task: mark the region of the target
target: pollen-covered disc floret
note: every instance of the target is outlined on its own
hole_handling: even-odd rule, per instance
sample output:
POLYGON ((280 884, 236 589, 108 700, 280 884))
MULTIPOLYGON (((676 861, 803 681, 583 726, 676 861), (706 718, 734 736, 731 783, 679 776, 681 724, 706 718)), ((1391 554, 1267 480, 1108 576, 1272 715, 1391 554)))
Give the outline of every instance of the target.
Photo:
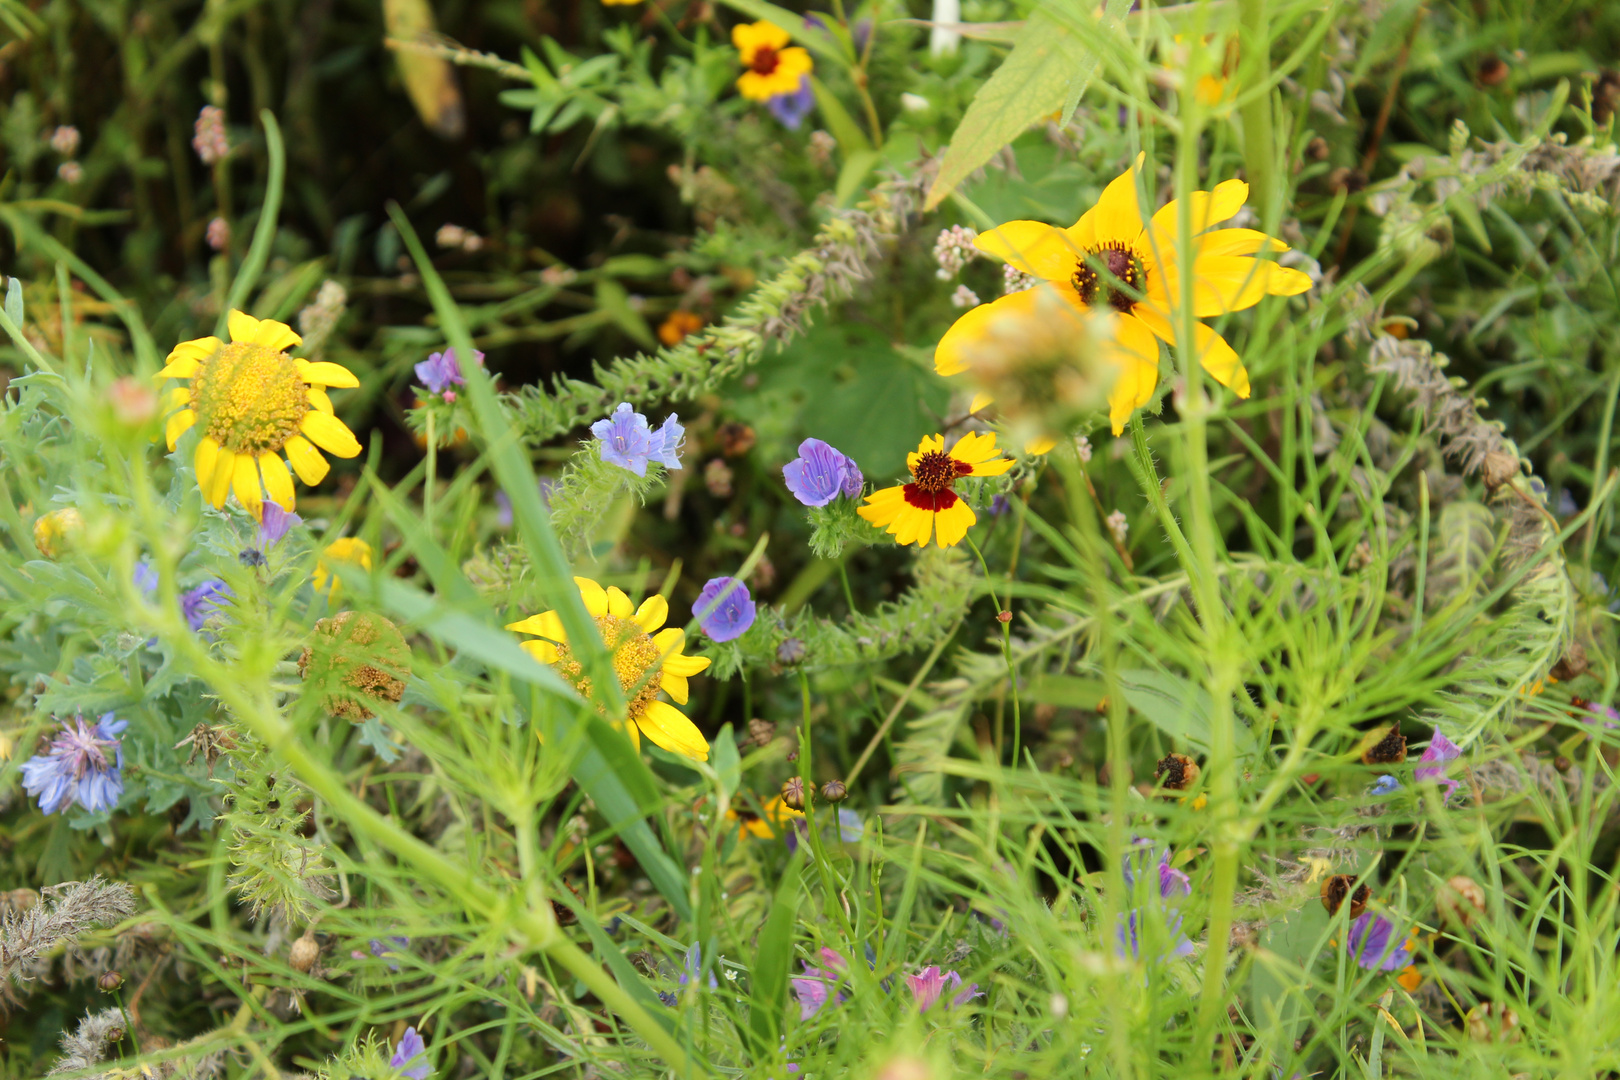
MULTIPOLYGON (((651 596, 637 608, 618 587, 604 588, 593 580, 580 577, 574 579, 610 657, 627 702, 622 727, 636 744, 643 733, 664 750, 702 761, 708 760, 709 745, 694 724, 675 707, 659 698, 660 690, 682 705, 689 697, 688 678, 709 668, 710 659, 683 655, 685 636, 681 628, 662 629, 668 615, 668 603, 662 596, 651 596)), ((522 642, 522 647, 540 661, 550 665, 584 696, 591 696, 591 679, 570 644, 558 612, 548 611, 506 626, 537 638, 522 642)), ((621 718, 609 716, 617 725, 621 718)))
POLYGON ((170 354, 157 380, 188 379, 191 385, 170 391, 164 402, 169 412, 165 434, 170 451, 190 427, 201 429, 193 459, 199 487, 209 503, 219 508, 232 492, 258 518, 266 498, 288 511, 296 504, 290 467, 306 485, 318 484, 329 469, 321 450, 343 457, 355 457, 361 449, 350 429, 335 417, 327 388, 359 386, 356 376, 340 365, 294 358, 286 352, 303 340, 284 324, 231 311, 228 320, 230 343, 208 337, 180 343, 170 354))
POLYGON ((891 533, 899 544, 927 545, 931 535, 942 548, 960 543, 977 516, 953 488, 958 479, 969 476, 998 476, 1010 469, 1013 460, 1000 456, 993 433, 970 433, 963 436, 947 454, 940 434, 922 439, 917 452, 907 456, 911 482, 875 491, 858 511, 861 517, 891 533))

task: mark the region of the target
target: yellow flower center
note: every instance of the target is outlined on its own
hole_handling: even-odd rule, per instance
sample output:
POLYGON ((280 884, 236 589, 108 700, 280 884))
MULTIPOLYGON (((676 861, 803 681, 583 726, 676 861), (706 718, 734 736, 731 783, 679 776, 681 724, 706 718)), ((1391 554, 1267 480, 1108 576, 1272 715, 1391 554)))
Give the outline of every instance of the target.
POLYGON ((1139 301, 1145 287, 1146 273, 1141 259, 1129 245, 1116 241, 1087 251, 1084 258, 1077 263, 1071 282, 1083 304, 1090 308, 1101 293, 1108 304, 1122 313, 1129 313, 1135 303, 1139 301), (1109 278, 1105 279, 1095 268, 1099 264, 1107 269, 1109 278))
MULTIPOLYGON (((662 653, 650 635, 632 620, 611 615, 604 615, 594 618, 605 646, 612 655, 612 662, 623 692, 629 699, 627 714, 631 719, 639 718, 656 698, 660 688, 660 679, 647 677, 661 665, 662 653)), ((567 643, 557 645, 558 658, 555 665, 559 673, 587 699, 590 695, 592 683, 567 643)))
POLYGON ((191 382, 191 405, 205 434, 235 453, 257 454, 280 451, 298 431, 308 409, 307 386, 298 373, 295 359, 285 353, 254 343, 227 343, 204 362, 191 382))

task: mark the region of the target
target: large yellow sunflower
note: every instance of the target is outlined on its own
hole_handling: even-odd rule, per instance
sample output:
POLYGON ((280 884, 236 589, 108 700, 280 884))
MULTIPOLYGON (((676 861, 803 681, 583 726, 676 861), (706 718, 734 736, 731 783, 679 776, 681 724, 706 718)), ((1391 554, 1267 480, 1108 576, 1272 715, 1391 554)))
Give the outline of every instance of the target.
POLYGON ((885 528, 901 546, 912 543, 926 548, 932 533, 940 548, 958 545, 976 520, 976 514, 954 490, 956 480, 965 476, 999 476, 1015 464, 1011 459, 999 456, 994 433, 966 433, 947 454, 941 434, 923 438, 916 453, 907 454, 912 481, 873 492, 856 512, 874 525, 885 528))
MULTIPOLYGON (((628 723, 623 726, 633 743, 639 746, 639 731, 664 750, 706 762, 710 746, 697 728, 682 712, 657 697, 661 689, 681 705, 688 701, 688 678, 707 669, 710 659, 683 655, 685 637, 682 628, 661 629, 668 617, 668 604, 662 596, 650 596, 637 609, 618 587, 604 588, 591 579, 576 576, 575 581, 588 612, 593 616, 627 698, 628 723)), ((522 647, 541 662, 552 666, 587 698, 590 691, 589 679, 569 646, 560 616, 553 610, 507 625, 507 629, 533 635, 541 640, 522 641, 522 647)))
MULTIPOLYGON (((1011 221, 977 237, 976 247, 1041 280, 1037 285, 968 310, 946 333, 935 350, 936 371, 946 376, 965 369, 963 349, 984 338, 990 324, 1003 314, 1028 318, 1034 310, 1038 289, 1052 289, 1079 308, 1096 311, 1112 319, 1114 351, 1108 358, 1120 371, 1109 397, 1112 430, 1119 435, 1132 412, 1150 399, 1158 377, 1159 338, 1174 346, 1183 285, 1176 243, 1178 201, 1171 200, 1145 223, 1139 208, 1136 186, 1138 162, 1108 185, 1095 205, 1067 230, 1036 221, 1011 221)), ((1192 194, 1193 314, 1201 318, 1247 309, 1267 295, 1296 296, 1312 286, 1308 275, 1253 256, 1258 253, 1287 251, 1287 245, 1253 229, 1207 229, 1233 216, 1247 200, 1248 184, 1234 179, 1192 194)), ((1236 352, 1213 328, 1194 322, 1195 345, 1201 365, 1220 383, 1246 399, 1250 393, 1248 374, 1236 352)))
POLYGON ((760 21, 750 24, 739 24, 733 27, 732 40, 747 71, 736 80, 740 94, 750 100, 763 102, 779 95, 796 93, 799 89, 802 77, 811 73, 814 64, 810 55, 803 47, 787 47, 791 37, 787 32, 769 21, 760 21))
POLYGON ((285 350, 301 344, 301 338, 284 323, 257 319, 234 309, 228 316, 229 345, 212 336, 181 343, 174 348, 156 379, 188 379, 191 385, 170 390, 163 403, 169 412, 165 435, 171 452, 182 434, 195 424, 202 430, 193 461, 199 486, 207 502, 220 508, 231 491, 258 518, 266 496, 287 510, 294 509, 295 493, 287 462, 307 486, 320 483, 330 467, 318 449, 349 459, 362 450, 350 429, 335 416, 326 388, 358 387, 357 377, 340 365, 291 357, 285 350))

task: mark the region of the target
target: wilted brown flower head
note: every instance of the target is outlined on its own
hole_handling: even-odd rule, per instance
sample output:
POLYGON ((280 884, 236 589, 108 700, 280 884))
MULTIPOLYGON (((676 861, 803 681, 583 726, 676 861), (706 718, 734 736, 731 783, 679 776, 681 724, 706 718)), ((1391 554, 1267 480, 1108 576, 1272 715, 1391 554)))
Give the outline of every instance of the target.
POLYGON ((1157 763, 1155 778, 1162 781, 1163 787, 1168 790, 1179 791, 1185 790, 1193 785, 1200 773, 1200 767, 1186 755, 1172 753, 1167 755, 1157 763))
POLYGON ((316 622, 312 643, 305 647, 298 664, 303 679, 325 694, 323 703, 329 714, 359 723, 376 715, 367 704, 400 702, 410 670, 410 649, 399 629, 384 617, 363 612, 347 611, 316 622))
POLYGON ((1341 874, 1325 877, 1321 887, 1321 900, 1330 917, 1335 917, 1347 898, 1350 903, 1350 918, 1359 918, 1364 912, 1371 896, 1369 887, 1364 883, 1351 894, 1351 886, 1354 880, 1354 876, 1341 874))

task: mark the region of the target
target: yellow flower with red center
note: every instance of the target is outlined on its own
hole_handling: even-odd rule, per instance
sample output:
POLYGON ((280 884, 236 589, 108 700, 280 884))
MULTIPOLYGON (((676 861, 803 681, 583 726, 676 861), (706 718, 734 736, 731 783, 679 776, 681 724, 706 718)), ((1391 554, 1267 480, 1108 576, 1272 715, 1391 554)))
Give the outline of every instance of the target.
POLYGON ((775 96, 798 92, 802 77, 812 72, 813 63, 809 53, 803 47, 787 47, 791 38, 788 33, 768 20, 750 24, 739 24, 733 27, 732 40, 747 71, 737 80, 737 87, 742 96, 750 100, 764 102, 775 96))
POLYGON ((931 533, 940 548, 958 545, 976 520, 976 514, 954 490, 955 481, 966 476, 995 476, 1003 474, 1015 463, 1011 459, 999 456, 994 433, 968 433, 946 453, 941 434, 923 438, 917 452, 907 455, 911 482, 875 491, 858 510, 860 516, 894 536, 897 544, 927 546, 931 533))
POLYGON ((287 463, 306 485, 318 484, 330 469, 320 450, 346 458, 360 454, 361 447, 348 427, 336 417, 326 388, 358 387, 356 376, 338 364, 294 358, 285 352, 303 340, 284 323, 257 319, 234 309, 228 316, 230 344, 211 336, 181 343, 172 350, 156 379, 189 379, 189 386, 170 390, 165 399, 167 445, 172 452, 182 434, 195 425, 201 432, 193 462, 200 490, 211 505, 221 507, 232 490, 248 510, 259 518, 266 495, 286 510, 294 509, 295 493, 287 463))
MULTIPOLYGON (((588 613, 593 617, 628 702, 624 730, 638 747, 640 733, 667 751, 702 761, 708 760, 709 745, 701 733, 681 711, 657 697, 661 689, 681 705, 689 700, 688 678, 709 668, 710 659, 683 655, 685 637, 682 628, 660 629, 668 618, 668 604, 662 596, 650 596, 637 608, 618 587, 604 588, 591 579, 576 576, 575 580, 588 613)), ((553 610, 507 625, 507 629, 533 635, 540 640, 525 640, 520 645, 540 662, 550 665, 584 696, 590 697, 590 680, 570 647, 560 616, 553 610)))
MULTIPOLYGON (((1026 318, 1034 311, 1039 290, 1050 289, 1080 309, 1101 314, 1111 321, 1111 348, 1106 358, 1119 372, 1108 398, 1113 433, 1120 434, 1133 411, 1149 401, 1158 379, 1159 339, 1174 347, 1180 324, 1185 269, 1175 247, 1179 202, 1173 199, 1144 222, 1136 191, 1137 164, 1107 185, 1097 204, 1067 230, 1036 221, 1011 221, 977 237, 976 247, 1039 279, 1036 285, 972 309, 959 318, 937 345, 934 364, 941 375, 952 375, 967 367, 962 350, 987 337, 990 325, 1002 315, 1026 318)), ((1209 229, 1237 213, 1247 199, 1248 184, 1229 179, 1210 192, 1191 193, 1193 316, 1201 318, 1247 309, 1267 295, 1293 296, 1311 288, 1306 274, 1254 257, 1258 252, 1286 252, 1287 245, 1251 228, 1209 229)), ((1251 393, 1248 375, 1238 355, 1220 334, 1201 322, 1193 322, 1194 343, 1199 361, 1212 377, 1244 399, 1251 393)))

